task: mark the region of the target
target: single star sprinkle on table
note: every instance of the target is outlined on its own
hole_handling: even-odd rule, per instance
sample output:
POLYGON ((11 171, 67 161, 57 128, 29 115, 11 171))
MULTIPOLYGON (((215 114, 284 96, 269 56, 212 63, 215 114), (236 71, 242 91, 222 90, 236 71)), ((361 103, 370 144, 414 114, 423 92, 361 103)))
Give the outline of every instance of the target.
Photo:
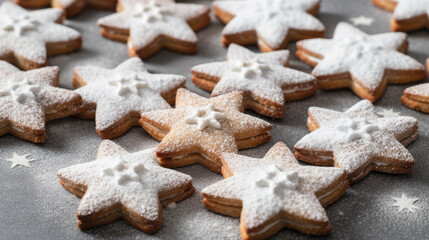
POLYGON ((373 24, 374 20, 375 19, 363 16, 361 16, 352 18, 349 19, 351 23, 354 23, 352 24, 356 26, 358 25, 371 26, 373 24))
POLYGON ((414 203, 419 200, 421 199, 419 198, 409 198, 403 193, 401 197, 402 198, 398 198, 392 197, 396 202, 389 206, 395 206, 399 207, 398 213, 399 212, 400 212, 404 209, 406 209, 411 212, 414 212, 414 209, 419 209, 419 207, 415 206, 414 203))
POLYGON ((29 154, 21 155, 16 154, 18 153, 13 153, 13 157, 5 160, 8 161, 12 162, 12 164, 11 169, 19 165, 23 166, 30 167, 29 162, 34 161, 34 159, 28 159, 28 157, 32 155, 29 154))
POLYGON ((400 116, 400 112, 397 112, 392 109, 394 108, 389 108, 391 109, 383 109, 377 113, 377 114, 382 116, 383 118, 398 117, 400 116))

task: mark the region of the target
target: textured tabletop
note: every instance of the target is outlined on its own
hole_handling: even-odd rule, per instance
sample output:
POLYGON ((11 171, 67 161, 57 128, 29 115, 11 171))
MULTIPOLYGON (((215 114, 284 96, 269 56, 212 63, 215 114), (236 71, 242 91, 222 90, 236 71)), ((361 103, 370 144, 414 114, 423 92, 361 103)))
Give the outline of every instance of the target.
MULTIPOLYGON (((222 179, 222 176, 197 165, 177 169, 194 177, 195 194, 172 208, 164 208, 164 225, 157 234, 149 235, 127 224, 122 220, 84 232, 78 229, 76 223, 76 212, 80 199, 67 191, 59 183, 55 172, 64 167, 94 160, 99 145, 102 140, 95 131, 94 121, 70 118, 47 122, 48 141, 44 144, 33 144, 11 136, 0 137, 0 239, 217 239, 240 239, 239 220, 214 213, 203 207, 200 193, 203 188, 222 179), (11 169, 11 163, 4 160, 12 157, 13 153, 32 155, 31 168, 20 166, 11 169)), ((416 160, 413 175, 395 175, 372 172, 364 179, 352 185, 340 200, 326 208, 334 231, 325 239, 426 239, 429 234, 429 115, 414 111, 402 105, 399 100, 404 89, 411 85, 390 85, 382 97, 375 104, 375 110, 392 109, 404 116, 413 116, 419 120, 420 136, 408 148, 416 160), (391 197, 400 197, 403 192, 410 197, 421 198, 415 205, 420 208, 411 213, 406 211, 398 212, 398 208, 389 206, 395 202, 391 197)), ((80 14, 64 23, 82 32, 83 38, 83 48, 76 53, 50 58, 48 64, 59 66, 61 70, 60 86, 72 90, 73 67, 88 65, 112 68, 128 58, 125 44, 101 38, 96 20, 111 13, 87 8, 80 14)), ((320 90, 315 96, 301 101, 287 103, 285 117, 281 120, 264 119, 273 124, 272 141, 253 149, 240 151, 240 154, 261 158, 276 142, 282 141, 291 147, 308 132, 306 124, 308 106, 317 106, 341 111, 360 101, 358 97, 348 89, 328 91, 320 90)), ((198 55, 184 55, 163 50, 144 62, 151 73, 169 73, 187 76, 187 88, 208 98, 209 94, 191 83, 190 69, 197 64, 225 60, 226 49, 220 45, 222 25, 214 19, 212 24, 198 33, 200 41, 198 55)), ((327 26, 326 37, 331 37, 336 24, 362 15, 376 19, 371 26, 358 26, 369 34, 388 32, 391 13, 373 6, 369 0, 323 0, 321 10, 317 17, 327 26)), ((140 127, 136 127, 114 141, 130 152, 156 146, 157 142, 140 127)), ((409 55, 423 63, 429 55, 429 30, 420 30, 409 34, 409 55)), ((312 237, 285 228, 271 239, 304 239, 312 237)), ((292 54, 291 67, 307 72, 312 70, 292 54)), ((287 47, 293 54, 296 50, 294 42, 287 47)), ((185 1, 210 4, 210 1, 195 1, 185 1)), ((252 50, 257 51, 256 46, 250 46, 252 50)))

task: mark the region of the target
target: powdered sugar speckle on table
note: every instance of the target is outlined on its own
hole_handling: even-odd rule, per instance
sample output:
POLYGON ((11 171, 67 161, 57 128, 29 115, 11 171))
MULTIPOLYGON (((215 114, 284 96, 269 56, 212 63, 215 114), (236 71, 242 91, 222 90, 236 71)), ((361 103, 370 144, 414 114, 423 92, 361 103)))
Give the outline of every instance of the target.
MULTIPOLYGON (((41 145, 23 141, 11 136, 0 137, 0 159, 8 158, 13 152, 31 154, 33 158, 39 160, 31 163, 31 168, 20 167, 10 170, 10 162, 0 160, 0 235, 2 239, 199 239, 240 239, 239 219, 224 216, 211 212, 202 205, 201 189, 224 178, 220 175, 197 165, 177 169, 181 172, 192 176, 196 191, 193 196, 177 204, 175 208, 164 208, 164 225, 157 234, 148 235, 120 220, 111 224, 83 232, 76 227, 76 212, 80 199, 72 195, 59 184, 56 172, 61 168, 94 160, 101 139, 94 130, 95 124, 93 120, 80 120, 73 117, 47 122, 47 142, 41 145)), ((410 109, 402 105, 399 101, 404 89, 413 85, 390 85, 381 99, 375 103, 376 108, 392 108, 403 116, 413 116, 419 120, 420 136, 407 148, 416 160, 413 175, 393 175, 373 172, 359 182, 354 184, 340 200, 325 208, 334 230, 330 236, 313 239, 367 239, 371 238, 396 239, 425 239, 429 234, 429 193, 428 181, 429 177, 429 124, 428 115, 410 109), (415 213, 399 212, 397 208, 388 206, 395 202, 391 197, 400 197, 402 193, 421 199, 416 204, 421 209, 415 209, 415 213)), ((88 8, 70 20, 66 20, 64 24, 81 32, 83 37, 83 48, 76 53, 49 58, 49 64, 61 66, 60 86, 72 90, 73 67, 94 65, 111 69, 128 58, 125 44, 104 39, 100 36, 96 20, 112 13, 88 8)), ((288 103, 285 117, 281 120, 263 119, 273 124, 272 141, 256 148, 239 152, 240 154, 260 158, 277 142, 284 141, 291 149, 296 142, 309 132, 306 125, 308 107, 315 106, 341 111, 361 100, 348 89, 327 91, 321 90, 313 97, 301 101, 288 103)), ((224 61, 227 49, 221 46, 220 41, 223 26, 216 21, 199 33, 199 51, 197 55, 184 55, 164 50, 144 62, 150 73, 179 74, 187 77, 187 88, 206 97, 211 95, 190 83, 190 69, 197 64, 216 61, 224 61)), ((375 19, 373 26, 360 28, 371 34, 388 31, 391 13, 372 6, 369 0, 324 0, 318 17, 327 28, 326 36, 331 36, 337 23, 353 16, 364 15, 375 19)), ((114 141, 130 152, 156 146, 157 142, 139 127, 135 127, 114 141)), ((429 54, 429 31, 423 30, 408 34, 410 43, 408 54, 423 64, 429 54)), ((274 235, 271 239, 309 239, 308 235, 285 229, 274 235)), ((306 72, 312 72, 308 67, 291 54, 291 67, 306 72)), ((292 42, 287 48, 293 53, 297 50, 292 42)), ((257 46, 250 46, 251 51, 259 52, 257 46)), ((187 2, 210 3, 196 0, 187 2)), ((245 112, 257 117, 252 111, 245 112)))

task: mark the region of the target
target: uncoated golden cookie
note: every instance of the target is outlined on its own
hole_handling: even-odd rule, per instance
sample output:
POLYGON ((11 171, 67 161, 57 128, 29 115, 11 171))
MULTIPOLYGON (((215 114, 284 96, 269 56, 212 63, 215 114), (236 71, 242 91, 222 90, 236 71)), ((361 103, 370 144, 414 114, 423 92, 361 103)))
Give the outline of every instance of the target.
POLYGON ((315 17, 319 9, 320 4, 320 0, 263 0, 265 1, 253 0, 232 1, 214 1, 213 7, 214 14, 220 21, 226 25, 222 32, 222 44, 226 46, 231 43, 235 43, 240 45, 257 44, 261 50, 265 52, 277 50, 285 48, 288 42, 310 38, 323 37, 325 29, 324 25, 315 17))
POLYGON ((191 177, 176 171, 160 167, 156 161, 154 149, 148 149, 133 153, 129 153, 110 140, 104 140, 101 144, 95 161, 80 164, 61 169, 57 174, 62 185, 69 191, 77 196, 82 198, 77 211, 78 226, 81 230, 85 230, 109 223, 121 218, 133 226, 147 233, 155 233, 161 228, 163 221, 162 206, 181 201, 193 194, 195 190, 193 186, 191 177))
POLYGON ((98 24, 101 28, 101 35, 115 41, 127 42, 128 52, 131 57, 137 56, 143 59, 152 55, 164 48, 181 53, 195 54, 197 51, 197 46, 198 38, 194 31, 200 30, 210 23, 209 8, 203 5, 194 4, 176 3, 170 0, 119 0, 118 5, 117 13, 102 18, 98 20, 98 24))
POLYGON ((52 56, 72 52, 80 48, 82 44, 82 39, 80 33, 70 28, 60 24, 62 20, 62 10, 58 9, 48 9, 32 11, 27 11, 19 6, 10 2, 6 1, 0 7, 0 60, 5 60, 17 66, 22 69, 26 70, 43 67, 47 65, 47 56, 52 56))
POLYGON ((286 67, 289 61, 289 51, 285 50, 257 54, 250 51, 245 48, 235 44, 231 44, 228 49, 227 62, 215 62, 198 65, 190 69, 193 75, 192 80, 196 85, 204 89, 212 92, 212 97, 217 96, 234 91, 243 91, 245 108, 251 109, 260 114, 275 118, 282 118, 285 111, 285 100, 297 100, 309 97, 315 94, 317 90, 316 80, 312 75, 295 70, 286 67))
POLYGON ((399 174, 408 174, 412 172, 412 168, 415 163, 414 159, 405 147, 407 145, 417 138, 418 132, 417 118, 409 117, 397 117, 379 118, 373 110, 372 104, 368 100, 363 100, 355 105, 345 112, 339 112, 327 109, 319 108, 309 108, 309 118, 307 122, 309 129, 313 131, 305 136, 295 144, 295 156, 302 161, 318 165, 334 166, 346 170, 350 183, 353 183, 363 178, 373 170, 381 172, 399 174))
POLYGON ((14 0, 15 3, 24 7, 29 8, 38 8, 47 6, 51 5, 52 7, 62 9, 64 12, 66 17, 71 17, 81 12, 87 6, 105 10, 110 10, 112 11, 116 9, 117 0, 14 0))
POLYGON ((45 122, 64 117, 78 113, 82 110, 82 99, 79 94, 69 90, 58 88, 60 68, 56 67, 47 67, 31 70, 25 72, 20 70, 6 62, 0 60, 0 136, 7 134, 11 134, 21 139, 37 143, 42 143, 46 141, 46 137, 45 122))
POLYGON ((227 153, 222 156, 222 173, 226 179, 202 189, 203 202, 206 207, 215 212, 234 217, 240 217, 240 229, 242 239, 264 239, 274 234, 283 228, 291 228, 307 234, 320 235, 329 234, 333 228, 323 207, 332 203, 341 197, 346 191, 349 185, 345 171, 341 169, 309 166, 301 166, 286 145, 282 143, 276 143, 262 159, 248 157, 232 153, 227 153))
POLYGON ((327 89, 350 88, 355 94, 364 99, 374 102, 383 94, 386 88, 387 84, 398 84, 414 82, 426 78, 426 72, 423 65, 414 59, 404 54, 407 48, 407 35, 404 33, 385 33, 373 35, 368 35, 348 23, 342 22, 337 25, 332 39, 310 39, 297 42, 297 50, 296 55, 302 60, 308 64, 315 67, 311 74, 318 79, 318 86, 322 89, 327 89))
POLYGON ((220 158, 223 153, 228 152, 236 152, 240 149, 254 147, 266 142, 271 138, 269 131, 272 128, 270 123, 243 113, 243 92, 233 92, 216 97, 207 99, 184 89, 178 89, 176 99, 176 108, 169 110, 161 110, 143 113, 140 122, 141 125, 148 133, 161 142, 156 149, 156 154, 159 160, 161 166, 173 168, 199 163, 212 171, 217 172, 221 172, 221 165, 220 158))
POLYGON ((131 58, 122 63, 113 70, 90 66, 83 66, 74 68, 73 86, 78 89, 74 90, 82 96, 85 107, 84 111, 78 114, 78 117, 86 119, 95 119, 96 123, 96 132, 103 138, 111 139, 118 137, 126 132, 133 126, 137 126, 141 117, 141 113, 156 110, 167 109, 171 109, 170 104, 174 104, 177 89, 184 86, 186 78, 182 76, 169 74, 150 74, 146 69, 141 59, 137 58, 131 58))

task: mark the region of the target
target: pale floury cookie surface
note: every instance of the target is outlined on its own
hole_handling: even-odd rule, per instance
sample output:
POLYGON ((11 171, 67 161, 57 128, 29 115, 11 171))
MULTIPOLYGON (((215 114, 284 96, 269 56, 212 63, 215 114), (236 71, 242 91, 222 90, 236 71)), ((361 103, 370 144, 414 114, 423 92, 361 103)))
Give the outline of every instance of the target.
POLYGON ((119 136, 126 132, 133 126, 138 125, 141 113, 156 110, 167 109, 171 108, 170 104, 174 104, 176 92, 178 88, 183 87, 186 81, 186 77, 169 74, 150 74, 146 69, 143 62, 138 58, 132 58, 122 63, 113 70, 89 66, 75 68, 74 73, 73 84, 76 89, 75 91, 82 96, 85 106, 85 110, 77 116, 82 118, 95 119, 96 123, 96 132, 103 138, 114 138, 119 136))
POLYGON ((148 149, 133 153, 129 153, 110 140, 104 140, 98 149, 97 160, 64 168, 58 171, 57 175, 60 179, 60 183, 68 190, 82 199, 77 210, 78 227, 83 230, 106 224, 122 218, 135 227, 147 233, 154 233, 162 226, 163 218, 162 207, 170 203, 181 201, 193 194, 194 190, 191 177, 176 171, 160 167, 156 160, 154 149, 148 149))
POLYGON ((114 11, 118 0, 14 0, 15 3, 24 7, 29 8, 38 8, 48 6, 50 5, 55 8, 59 8, 63 10, 66 17, 71 17, 79 13, 86 7, 92 7, 100 9, 109 10, 114 11))
POLYGON ((19 138, 36 143, 42 143, 46 141, 46 137, 45 122, 51 120, 68 116, 82 111, 82 99, 80 95, 72 91, 64 89, 58 88, 59 74, 60 71, 58 67, 48 67, 27 71, 21 71, 15 67, 4 61, 0 61, 0 135, 11 134, 19 138))
POLYGON ((226 25, 222 32, 222 42, 225 46, 231 43, 236 43, 242 45, 253 44, 257 44, 262 51, 272 51, 285 48, 287 44, 290 40, 298 40, 317 37, 323 37, 325 27, 318 19, 313 16, 317 14, 320 4, 320 0, 293 0, 289 1, 277 0, 268 0, 264 1, 252 0, 244 0, 240 1, 215 1, 213 4, 214 15, 222 22, 226 25))
POLYGON ((221 165, 220 158, 223 153, 228 152, 236 152, 240 149, 254 147, 268 141, 271 137, 269 133, 272 125, 267 122, 243 113, 243 94, 240 92, 234 92, 208 99, 184 89, 177 90, 176 104, 176 108, 169 110, 160 110, 151 112, 143 113, 140 123, 146 131, 161 142, 156 149, 156 153, 162 166, 169 167, 178 167, 198 163, 215 172, 220 172, 221 165))
POLYGON ((193 76, 192 80, 195 84, 204 89, 212 92, 212 96, 222 95, 234 91, 243 91, 245 96, 245 107, 266 116, 278 118, 283 117, 285 110, 285 100, 296 100, 308 97, 316 93, 317 89, 316 80, 313 76, 287 67, 289 59, 289 51, 285 50, 257 54, 250 51, 245 48, 235 44, 231 44, 228 49, 227 62, 216 62, 197 65, 191 69, 193 76))
POLYGON ((405 147, 416 138, 418 133, 417 120, 411 117, 402 117, 378 118, 374 111, 371 103, 365 100, 358 103, 343 113, 321 108, 310 108, 309 115, 308 126, 313 132, 303 137, 295 146, 295 156, 300 160, 310 163, 320 165, 332 165, 346 170, 348 175, 348 180, 352 183, 364 178, 371 170, 389 173, 412 173, 412 167, 415 163, 414 159, 405 147))
POLYGON ((109 38, 113 40, 127 42, 128 51, 131 56, 138 56, 143 59, 149 57, 163 48, 182 53, 196 53, 198 38, 194 31, 198 31, 206 26, 210 23, 209 13, 210 9, 206 6, 194 4, 176 3, 169 0, 120 0, 118 4, 118 12, 100 19, 97 24, 102 28, 101 32, 102 36, 109 38))
POLYGON ((348 187, 348 183, 345 171, 341 169, 309 166, 301 166, 286 145, 282 143, 276 143, 262 159, 248 157, 236 154, 225 154, 222 158, 222 173, 226 179, 206 187, 202 191, 204 205, 215 212, 236 217, 241 217, 240 228, 242 239, 261 239, 269 237, 285 227, 294 229, 305 233, 319 235, 330 233, 332 228, 323 207, 335 201, 343 195, 348 187))
POLYGON ((423 65, 414 59, 402 53, 406 51, 407 47, 407 35, 404 33, 385 33, 373 35, 368 35, 355 27, 345 22, 342 22, 337 25, 332 39, 312 39, 299 41, 297 44, 298 49, 296 53, 299 58, 310 65, 315 67, 311 74, 318 79, 318 86, 324 89, 349 88, 356 94, 362 98, 374 102, 383 94, 388 83, 396 84, 413 82, 421 80, 426 77, 426 72, 423 65))
POLYGON ((50 9, 31 11, 27 11, 19 6, 7 1, 0 5, 0 60, 4 60, 12 63, 23 69, 27 70, 42 67, 47 65, 47 56, 57 55, 71 52, 81 48, 82 41, 80 33, 66 26, 60 24, 62 15, 62 11, 58 9, 50 9))
POLYGON ((390 27, 392 31, 413 31, 422 28, 429 28, 429 0, 371 0, 374 4, 380 7, 393 12, 392 18, 390 23, 390 27))
POLYGON ((404 90, 404 94, 401 98, 401 102, 405 105, 411 108, 425 113, 429 113, 429 83, 423 83, 425 84, 421 84, 414 86, 410 87, 404 90))

